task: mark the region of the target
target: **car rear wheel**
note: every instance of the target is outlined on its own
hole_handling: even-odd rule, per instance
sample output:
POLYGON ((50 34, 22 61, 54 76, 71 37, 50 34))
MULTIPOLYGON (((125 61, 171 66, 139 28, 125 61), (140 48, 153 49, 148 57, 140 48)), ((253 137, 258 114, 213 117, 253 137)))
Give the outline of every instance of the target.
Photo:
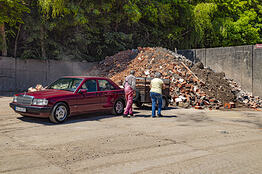
POLYGON ((69 110, 66 104, 61 102, 59 103, 57 103, 53 108, 50 116, 49 117, 50 121, 54 123, 61 123, 65 121, 69 114, 69 110))
POLYGON ((116 101, 113 108, 113 114, 115 115, 119 115, 123 114, 125 105, 123 100, 120 99, 116 101))

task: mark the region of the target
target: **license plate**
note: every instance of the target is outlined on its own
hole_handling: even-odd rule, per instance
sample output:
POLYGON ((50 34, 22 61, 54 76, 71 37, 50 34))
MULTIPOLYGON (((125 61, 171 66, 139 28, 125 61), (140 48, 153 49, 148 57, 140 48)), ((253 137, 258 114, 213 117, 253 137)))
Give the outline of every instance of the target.
POLYGON ((21 112, 26 112, 26 108, 16 107, 15 106, 15 110, 21 112))

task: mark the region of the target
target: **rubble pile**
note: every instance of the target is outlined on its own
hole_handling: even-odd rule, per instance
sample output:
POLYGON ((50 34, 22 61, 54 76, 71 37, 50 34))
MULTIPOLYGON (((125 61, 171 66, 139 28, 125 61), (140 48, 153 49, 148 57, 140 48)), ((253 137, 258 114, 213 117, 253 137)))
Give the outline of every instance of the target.
POLYGON ((209 68, 204 68, 204 65, 200 62, 197 63, 190 69, 194 72, 196 76, 202 80, 206 84, 201 87, 201 90, 205 92, 208 96, 212 96, 214 97, 223 103, 236 102, 236 97, 232 91, 232 87, 231 87, 229 82, 225 77, 225 73, 221 72, 222 73, 217 73, 212 70, 209 68))
POLYGON ((128 75, 131 69, 136 70, 136 76, 141 77, 153 77, 156 72, 160 72, 164 79, 168 79, 171 81, 170 88, 170 93, 172 97, 172 103, 173 103, 181 107, 195 107, 196 109, 209 108, 218 108, 224 105, 212 95, 208 96, 206 92, 201 89, 205 87, 205 82, 201 81, 188 67, 192 67, 193 63, 185 57, 163 48, 138 48, 139 53, 136 58, 129 62, 128 63, 124 71, 114 74, 108 73, 108 75, 112 80, 117 82, 121 84, 124 78, 124 77, 128 75))
POLYGON ((224 73, 216 73, 208 68, 204 68, 202 63, 193 64, 190 60, 183 56, 164 48, 148 48, 150 47, 142 48, 140 47, 136 50, 131 50, 123 51, 111 57, 107 57, 104 61, 100 62, 98 68, 104 73, 100 75, 109 77, 120 85, 122 84, 125 77, 129 74, 131 69, 136 70, 136 77, 153 77, 156 72, 160 72, 164 79, 169 79, 171 83, 170 86, 171 102, 175 105, 186 108, 190 107, 194 107, 197 109, 209 108, 210 109, 218 109, 222 107, 231 108, 236 106, 240 106, 239 103, 247 103, 245 106, 253 106, 254 108, 261 107, 261 100, 256 97, 249 97, 247 102, 247 99, 243 100, 235 94, 237 90, 232 86, 233 82, 226 79, 224 73))
POLYGON ((113 75, 123 71, 127 68, 129 62, 137 56, 138 52, 138 50, 134 49, 132 50, 121 51, 113 56, 107 56, 103 61, 99 62, 98 66, 96 68, 101 72, 100 76, 108 76, 109 73, 111 78, 113 75))
POLYGON ((247 107, 248 107, 259 110, 258 108, 262 108, 262 99, 258 96, 254 96, 250 93, 243 91, 239 85, 234 81, 232 79, 228 79, 229 82, 232 89, 232 91, 235 95, 238 102, 239 100, 239 102, 247 107))

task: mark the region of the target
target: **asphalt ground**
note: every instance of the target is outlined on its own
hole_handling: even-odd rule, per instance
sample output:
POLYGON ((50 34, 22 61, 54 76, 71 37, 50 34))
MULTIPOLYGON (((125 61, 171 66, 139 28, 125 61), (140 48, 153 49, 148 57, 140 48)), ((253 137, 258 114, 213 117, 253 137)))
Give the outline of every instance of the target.
POLYGON ((23 117, 13 112, 9 107, 10 97, 0 97, 0 174, 57 174, 116 173, 122 174, 137 173, 160 174, 158 173, 197 174, 259 174, 262 170, 262 112, 250 110, 232 111, 181 109, 171 107, 163 112, 164 118, 151 118, 150 106, 140 109, 135 108, 136 118, 124 118, 120 116, 114 116, 107 113, 99 113, 83 115, 70 118, 63 124, 52 124, 47 119, 23 117))

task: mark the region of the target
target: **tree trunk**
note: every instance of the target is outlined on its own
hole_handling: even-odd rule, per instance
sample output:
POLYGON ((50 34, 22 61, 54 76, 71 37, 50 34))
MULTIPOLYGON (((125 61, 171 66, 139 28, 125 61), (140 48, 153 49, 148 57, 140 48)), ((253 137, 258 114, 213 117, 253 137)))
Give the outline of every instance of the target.
POLYGON ((7 45, 6 40, 5 29, 5 25, 6 24, 2 23, 0 25, 0 34, 2 37, 2 56, 7 56, 7 45))
POLYGON ((16 59, 17 48, 17 44, 20 33, 21 25, 20 23, 19 26, 16 37, 15 41, 14 52, 14 56, 16 59))
POLYGON ((40 30, 40 35, 41 49, 42 58, 46 59, 46 52, 44 43, 45 35, 45 30, 43 25, 41 25, 40 30))

